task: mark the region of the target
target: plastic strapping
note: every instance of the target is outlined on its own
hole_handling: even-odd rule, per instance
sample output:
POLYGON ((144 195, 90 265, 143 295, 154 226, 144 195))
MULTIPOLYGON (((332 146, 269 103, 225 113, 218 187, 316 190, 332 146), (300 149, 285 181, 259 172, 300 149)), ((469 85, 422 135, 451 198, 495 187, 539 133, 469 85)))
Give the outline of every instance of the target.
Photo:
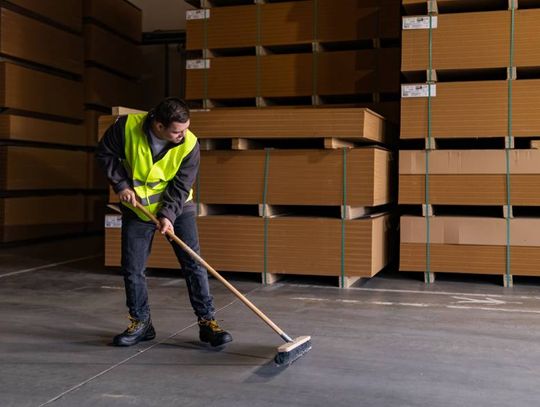
MULTIPOLYGON (((427 144, 425 152, 425 207, 426 229, 426 281, 429 285, 431 281, 431 266, 430 223, 429 200, 429 165, 430 151, 432 147, 432 126, 431 85, 432 81, 433 53, 432 54, 433 37, 432 14, 429 12, 429 27, 428 46, 429 58, 427 78, 428 91, 427 110, 428 121, 427 126, 427 144)), ((430 7, 433 6, 433 0, 430 0, 431 2, 430 7)), ((435 8, 431 7, 428 10, 432 10, 435 8)))
POLYGON ((348 148, 343 148, 343 196, 342 200, 341 221, 341 274, 340 272, 341 287, 345 287, 345 233, 347 196, 347 152, 348 148))
POLYGON ((508 139, 505 147, 506 169, 506 185, 507 203, 506 226, 506 282, 509 283, 511 276, 511 234, 510 230, 511 222, 510 216, 511 206, 511 187, 510 164, 510 150, 513 144, 512 142, 513 136, 512 111, 513 91, 513 77, 511 73, 513 69, 514 61, 514 45, 515 23, 515 5, 513 0, 510 5, 511 15, 510 40, 509 73, 508 84, 508 126, 507 131, 508 139))
MULTIPOLYGON (((261 7, 263 6, 259 3, 256 3, 256 33, 257 37, 256 42, 257 45, 256 50, 256 96, 257 98, 261 97, 261 53, 261 44, 262 34, 261 29, 262 11, 261 7)), ((258 108, 259 106, 258 102, 257 104, 258 108)))
POLYGON ((317 97, 318 93, 318 57, 319 49, 314 47, 317 42, 318 44, 318 12, 319 4, 318 0, 313 0, 312 19, 312 26, 313 30, 312 35, 312 95, 317 97))
MULTIPOLYGON (((203 20, 203 53, 202 57, 204 61, 210 55, 205 55, 205 52, 209 54, 208 49, 208 18, 205 17, 203 20)), ((208 100, 208 81, 209 69, 205 67, 203 70, 204 71, 203 78, 203 107, 206 108, 206 104, 208 100)))
POLYGON ((267 194, 268 188, 269 165, 270 157, 270 149, 266 147, 265 152, 265 159, 264 176, 263 199, 263 209, 262 213, 264 224, 264 234, 263 269, 263 284, 267 284, 268 255, 268 224, 269 218, 266 213, 267 194))

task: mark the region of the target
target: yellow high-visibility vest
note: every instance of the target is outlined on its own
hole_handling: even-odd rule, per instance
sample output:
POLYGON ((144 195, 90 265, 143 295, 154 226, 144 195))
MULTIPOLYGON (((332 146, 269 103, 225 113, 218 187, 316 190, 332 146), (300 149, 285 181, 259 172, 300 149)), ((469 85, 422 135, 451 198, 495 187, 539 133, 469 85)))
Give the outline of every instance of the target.
MULTIPOLYGON (((134 189, 142 204, 154 215, 158 212, 163 195, 170 181, 174 179, 184 159, 196 146, 197 138, 191 131, 187 131, 182 144, 168 150, 162 158, 154 163, 152 157, 152 151, 147 136, 144 132, 143 125, 147 114, 132 114, 128 115, 125 128, 125 158, 124 165, 131 176, 134 189)), ((139 210, 122 202, 136 213, 142 220, 149 221, 150 219, 139 210)), ((187 201, 192 200, 193 191, 191 189, 187 201)))

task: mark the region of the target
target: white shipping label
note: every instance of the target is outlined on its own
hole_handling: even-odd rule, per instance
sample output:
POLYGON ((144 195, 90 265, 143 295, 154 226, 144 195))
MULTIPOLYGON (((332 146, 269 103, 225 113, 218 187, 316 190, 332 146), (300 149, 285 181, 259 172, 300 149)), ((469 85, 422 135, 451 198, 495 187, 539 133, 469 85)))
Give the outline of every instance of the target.
POLYGON ((120 215, 106 215, 105 218, 105 228, 121 228, 122 224, 122 216, 120 215))
POLYGON ((186 20, 193 20, 206 19, 210 18, 210 10, 208 9, 200 9, 198 10, 187 10, 186 13, 186 20))
POLYGON ((438 18, 437 16, 417 16, 413 17, 403 17, 402 24, 402 30, 426 29, 430 29, 430 23, 429 21, 431 17, 431 28, 437 28, 438 18))
POLYGON ((414 84, 410 85, 402 85, 401 90, 401 98, 424 97, 430 97, 428 96, 435 97, 436 95, 436 84, 430 84, 432 85, 424 84, 414 84), (427 87, 430 86, 430 88, 427 87))
POLYGON ((186 69, 209 69, 210 67, 210 60, 208 59, 199 59, 195 60, 187 60, 186 63, 186 69))

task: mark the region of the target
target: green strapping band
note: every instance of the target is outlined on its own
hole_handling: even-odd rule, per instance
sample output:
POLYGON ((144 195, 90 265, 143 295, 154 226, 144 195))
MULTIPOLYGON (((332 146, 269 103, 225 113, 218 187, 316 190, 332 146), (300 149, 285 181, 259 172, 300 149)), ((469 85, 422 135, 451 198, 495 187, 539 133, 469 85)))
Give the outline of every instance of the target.
POLYGON ((263 284, 267 284, 268 255, 268 221, 269 219, 266 215, 266 208, 268 185, 269 168, 270 154, 270 149, 266 147, 265 152, 265 159, 264 176, 263 199, 263 209, 264 231, 264 241, 263 264, 263 284))
MULTIPOLYGON (((208 99, 208 69, 204 66, 203 87, 203 107, 206 108, 205 104, 208 99)), ((208 19, 205 15, 203 26, 204 27, 203 34, 203 50, 209 51, 208 50, 208 19)), ((206 64, 206 59, 203 51, 203 63, 206 64)), ((206 11, 208 9, 205 9, 205 13, 206 11)))
POLYGON ((312 21, 312 25, 313 29, 312 34, 312 90, 312 96, 316 96, 318 93, 318 55, 319 49, 313 49, 315 42, 318 42, 318 0, 313 0, 312 21))
POLYGON ((261 22, 262 18, 261 17, 262 12, 261 7, 262 7, 260 3, 256 3, 256 23, 257 29, 256 33, 257 37, 256 42, 257 45, 256 50, 256 98, 261 97, 261 58, 260 51, 262 34, 261 29, 261 22))
MULTIPOLYGON (((427 144, 425 152, 425 198, 426 212, 425 214, 426 220, 426 281, 429 285, 431 281, 431 264, 430 225, 429 200, 429 157, 432 144, 432 123, 431 90, 433 59, 432 47, 433 43, 433 33, 432 14, 429 14, 429 27, 428 48, 429 56, 427 85, 428 87, 428 96, 427 113, 428 117, 427 130, 427 144)), ((431 10, 433 10, 433 0, 431 0, 431 10)))
POLYGON ((508 145, 505 146, 506 168, 506 182, 507 208, 508 212, 506 218, 506 281, 509 282, 511 274, 511 231, 510 227, 511 189, 510 162, 510 149, 512 146, 513 135, 512 134, 513 127, 512 123, 513 79, 514 51, 515 16, 515 5, 513 0, 511 3, 511 19, 510 42, 510 53, 508 87, 508 126, 507 130, 508 138, 508 145))
POLYGON ((341 272, 340 276, 341 282, 341 287, 344 287, 345 279, 345 221, 346 215, 347 193, 347 148, 343 148, 343 192, 341 218, 341 272))

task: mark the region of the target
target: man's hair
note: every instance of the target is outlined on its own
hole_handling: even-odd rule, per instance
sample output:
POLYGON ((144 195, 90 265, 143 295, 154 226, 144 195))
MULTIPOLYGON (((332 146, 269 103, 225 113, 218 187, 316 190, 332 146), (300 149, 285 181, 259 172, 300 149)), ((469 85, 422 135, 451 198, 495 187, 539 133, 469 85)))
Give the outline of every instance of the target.
POLYGON ((173 97, 168 97, 160 102, 155 108, 150 111, 150 117, 154 120, 163 124, 167 129, 172 122, 186 123, 189 120, 190 116, 189 108, 185 101, 179 98, 173 97))

